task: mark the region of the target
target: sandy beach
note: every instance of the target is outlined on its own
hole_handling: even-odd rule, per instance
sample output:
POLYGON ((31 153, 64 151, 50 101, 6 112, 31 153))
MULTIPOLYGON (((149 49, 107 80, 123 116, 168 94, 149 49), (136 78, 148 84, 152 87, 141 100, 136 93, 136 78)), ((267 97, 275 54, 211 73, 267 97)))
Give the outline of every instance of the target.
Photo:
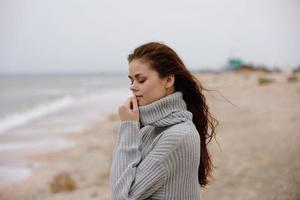
MULTIPOLYGON (((203 200, 209 200, 219 199, 226 200, 252 200, 261 199, 300 200, 300 194, 300 73, 296 74, 298 81, 287 81, 289 73, 239 72, 229 72, 217 74, 204 73, 196 75, 206 88, 218 91, 204 92, 212 113, 219 121, 216 140, 212 140, 209 146, 215 167, 214 173, 215 179, 205 188, 201 188, 203 200), (272 81, 259 83, 260 77, 272 81)), ((65 135, 65 139, 74 142, 76 146, 63 150, 47 151, 28 155, 24 158, 34 166, 32 175, 22 181, 0 186, 0 200, 7 200, 101 200, 110 199, 109 190, 109 173, 113 148, 116 141, 116 134, 120 122, 117 113, 112 113, 104 118, 95 119, 90 126, 81 131, 65 135)))

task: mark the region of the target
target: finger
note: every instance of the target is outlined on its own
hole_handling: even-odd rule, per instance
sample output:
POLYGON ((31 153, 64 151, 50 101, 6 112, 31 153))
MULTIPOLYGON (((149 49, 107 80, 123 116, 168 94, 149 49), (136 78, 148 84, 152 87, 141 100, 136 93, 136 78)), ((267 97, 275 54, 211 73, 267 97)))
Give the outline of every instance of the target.
POLYGON ((125 102, 125 104, 124 102, 125 107, 130 109, 131 102, 132 100, 130 96, 125 102))
POLYGON ((133 96, 132 99, 133 106, 133 110, 138 110, 138 105, 136 96, 133 96))

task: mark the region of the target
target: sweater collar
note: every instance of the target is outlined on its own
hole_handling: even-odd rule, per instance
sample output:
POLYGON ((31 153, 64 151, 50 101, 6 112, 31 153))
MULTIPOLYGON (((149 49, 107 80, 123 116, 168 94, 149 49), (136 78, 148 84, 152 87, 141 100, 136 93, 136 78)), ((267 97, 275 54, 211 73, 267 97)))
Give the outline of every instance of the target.
POLYGON ((153 102, 149 104, 143 106, 139 106, 139 115, 140 119, 141 127, 148 125, 151 125, 157 127, 162 127, 171 125, 175 124, 189 120, 192 121, 192 117, 193 117, 191 112, 187 110, 187 106, 183 98, 183 95, 181 91, 177 91, 173 93, 153 102))

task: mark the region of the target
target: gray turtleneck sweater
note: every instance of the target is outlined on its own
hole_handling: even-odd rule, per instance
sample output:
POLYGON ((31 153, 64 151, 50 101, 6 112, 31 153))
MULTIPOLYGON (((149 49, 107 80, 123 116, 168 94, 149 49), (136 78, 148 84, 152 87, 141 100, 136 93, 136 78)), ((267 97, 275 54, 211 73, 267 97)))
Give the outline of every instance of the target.
POLYGON ((200 200, 200 186, 198 182, 198 170, 200 159, 200 138, 196 128, 192 121, 192 114, 187 108, 181 92, 179 91, 146 105, 139 107, 139 111, 140 121, 122 121, 117 134, 117 142, 114 148, 111 169, 110 180, 111 200, 120 200, 153 199, 176 200, 200 200))

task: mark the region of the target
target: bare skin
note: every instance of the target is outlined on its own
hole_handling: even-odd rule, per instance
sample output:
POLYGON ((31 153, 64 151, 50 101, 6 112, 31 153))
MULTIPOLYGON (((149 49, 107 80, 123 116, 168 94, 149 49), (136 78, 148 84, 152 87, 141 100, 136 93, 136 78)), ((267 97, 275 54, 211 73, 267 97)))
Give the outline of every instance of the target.
POLYGON ((126 100, 124 104, 119 107, 119 114, 121 121, 139 121, 139 113, 137 99, 134 95, 126 100), (132 104, 132 109, 131 106, 131 102, 132 104))
POLYGON ((174 83, 175 79, 174 75, 170 75, 164 78, 160 78, 158 73, 150 67, 148 63, 141 61, 137 59, 133 59, 129 64, 129 79, 131 80, 130 89, 132 91, 133 95, 124 102, 119 108, 119 114, 121 121, 139 121, 139 113, 138 106, 146 105, 150 103, 175 92, 174 83))

